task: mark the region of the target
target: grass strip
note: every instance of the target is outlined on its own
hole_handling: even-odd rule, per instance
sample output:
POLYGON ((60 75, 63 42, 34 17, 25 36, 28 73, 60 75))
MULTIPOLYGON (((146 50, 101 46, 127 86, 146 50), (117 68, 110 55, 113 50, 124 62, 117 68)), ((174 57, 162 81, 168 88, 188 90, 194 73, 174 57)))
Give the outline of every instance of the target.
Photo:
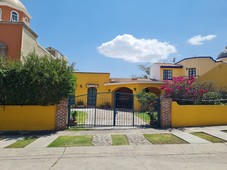
POLYGON ((145 122, 149 124, 150 122, 150 117, 146 112, 142 112, 140 113, 135 113, 135 116, 141 119, 145 122))
MULTIPOLYGON (((150 119, 151 119, 149 114, 146 112, 137 112, 136 111, 135 116, 141 119, 148 124, 150 124, 150 119)), ((157 122, 158 118, 158 114, 159 113, 155 112, 153 114, 154 121, 155 119, 157 122)))
POLYGON ((126 135, 111 135, 112 139, 112 145, 114 146, 125 145, 129 145, 128 139, 126 135))
POLYGON ((85 124, 85 120, 87 119, 87 112, 77 111, 78 112, 77 119, 77 123, 80 124, 85 124))
POLYGON ((36 137, 26 137, 22 139, 21 139, 10 145, 5 148, 24 148, 25 147, 36 140, 38 138, 36 137))
POLYGON ((153 144, 183 144, 187 143, 187 142, 180 138, 172 134, 144 134, 144 136, 147 140, 153 144))
POLYGON ((85 131, 91 131, 94 129, 83 128, 71 126, 70 128, 65 131, 72 131, 76 132, 85 131))
POLYGON ((75 112, 76 112, 76 118, 77 124, 81 124, 84 125, 85 123, 86 118, 87 120, 87 112, 82 111, 74 111, 76 110, 72 111, 71 112, 71 117, 72 119, 72 114, 75 112))
POLYGON ((93 146, 92 141, 92 137, 94 136, 61 136, 59 137, 48 146, 49 147, 72 147, 89 146, 93 146))
POLYGON ((227 141, 221 139, 208 134, 203 132, 193 132, 192 134, 199 137, 204 139, 213 143, 223 143, 227 141))

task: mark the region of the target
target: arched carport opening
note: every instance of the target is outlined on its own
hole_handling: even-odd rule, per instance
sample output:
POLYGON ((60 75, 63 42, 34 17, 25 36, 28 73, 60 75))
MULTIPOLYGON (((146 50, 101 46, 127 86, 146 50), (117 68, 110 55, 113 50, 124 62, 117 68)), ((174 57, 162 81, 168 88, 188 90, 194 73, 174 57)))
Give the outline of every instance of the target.
POLYGON ((126 87, 122 87, 122 88, 117 89, 114 94, 115 95, 114 100, 115 98, 115 104, 116 108, 125 109, 133 109, 133 91, 130 89, 126 87))
POLYGON ((159 96, 161 95, 161 90, 157 88, 153 87, 148 87, 144 89, 145 92, 157 94, 155 95, 159 96))

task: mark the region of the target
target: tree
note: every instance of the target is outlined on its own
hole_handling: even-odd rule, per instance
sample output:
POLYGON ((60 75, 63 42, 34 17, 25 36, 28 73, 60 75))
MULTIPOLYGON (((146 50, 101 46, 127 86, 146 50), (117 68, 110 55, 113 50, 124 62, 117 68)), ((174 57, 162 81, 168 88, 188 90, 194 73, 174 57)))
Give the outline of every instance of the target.
POLYGON ((138 70, 141 70, 143 73, 145 73, 140 76, 136 75, 132 75, 132 77, 137 78, 144 78, 148 79, 150 75, 150 63, 146 63, 144 64, 139 64, 136 66, 140 69, 138 70))
POLYGON ((24 58, 23 62, 19 61, 12 61, 0 62, 0 105, 46 105, 57 104, 63 99, 74 93, 75 82, 75 78, 73 74, 74 68, 74 64, 68 65, 66 61, 57 59, 51 58, 47 56, 39 57, 35 53, 31 53, 25 58, 24 58))

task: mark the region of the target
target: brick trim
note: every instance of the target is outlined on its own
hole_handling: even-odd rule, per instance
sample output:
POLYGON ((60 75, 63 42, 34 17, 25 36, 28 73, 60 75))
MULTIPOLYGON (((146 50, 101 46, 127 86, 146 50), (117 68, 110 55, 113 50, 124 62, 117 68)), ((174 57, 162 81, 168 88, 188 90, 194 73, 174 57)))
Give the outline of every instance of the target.
POLYGON ((65 99, 63 100, 62 100, 60 104, 56 105, 56 130, 65 130, 67 127, 67 122, 68 118, 67 120, 68 114, 68 101, 69 100, 65 99))
POLYGON ((171 102, 172 104, 172 99, 170 98, 161 98, 160 103, 161 101, 160 105, 161 104, 160 114, 162 115, 160 115, 161 121, 161 128, 170 128, 171 126, 171 115, 172 107, 171 102))

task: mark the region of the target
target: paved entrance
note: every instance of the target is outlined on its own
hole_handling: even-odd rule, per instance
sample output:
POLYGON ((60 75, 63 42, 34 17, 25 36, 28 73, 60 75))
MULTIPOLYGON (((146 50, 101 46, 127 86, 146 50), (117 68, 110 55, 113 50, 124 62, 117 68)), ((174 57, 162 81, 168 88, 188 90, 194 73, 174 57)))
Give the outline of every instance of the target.
MULTIPOLYGON (((113 110, 103 109, 89 108, 85 109, 78 108, 76 109, 72 109, 72 111, 85 112, 86 114, 85 122, 84 127, 92 127, 93 125, 97 127, 98 126, 113 126, 114 118, 113 114, 113 110)), ((128 111, 118 111, 115 118, 116 118, 116 126, 136 126, 147 125, 149 124, 136 116, 134 116, 132 112, 128 111), (134 121, 134 125, 133 123, 134 121)))

